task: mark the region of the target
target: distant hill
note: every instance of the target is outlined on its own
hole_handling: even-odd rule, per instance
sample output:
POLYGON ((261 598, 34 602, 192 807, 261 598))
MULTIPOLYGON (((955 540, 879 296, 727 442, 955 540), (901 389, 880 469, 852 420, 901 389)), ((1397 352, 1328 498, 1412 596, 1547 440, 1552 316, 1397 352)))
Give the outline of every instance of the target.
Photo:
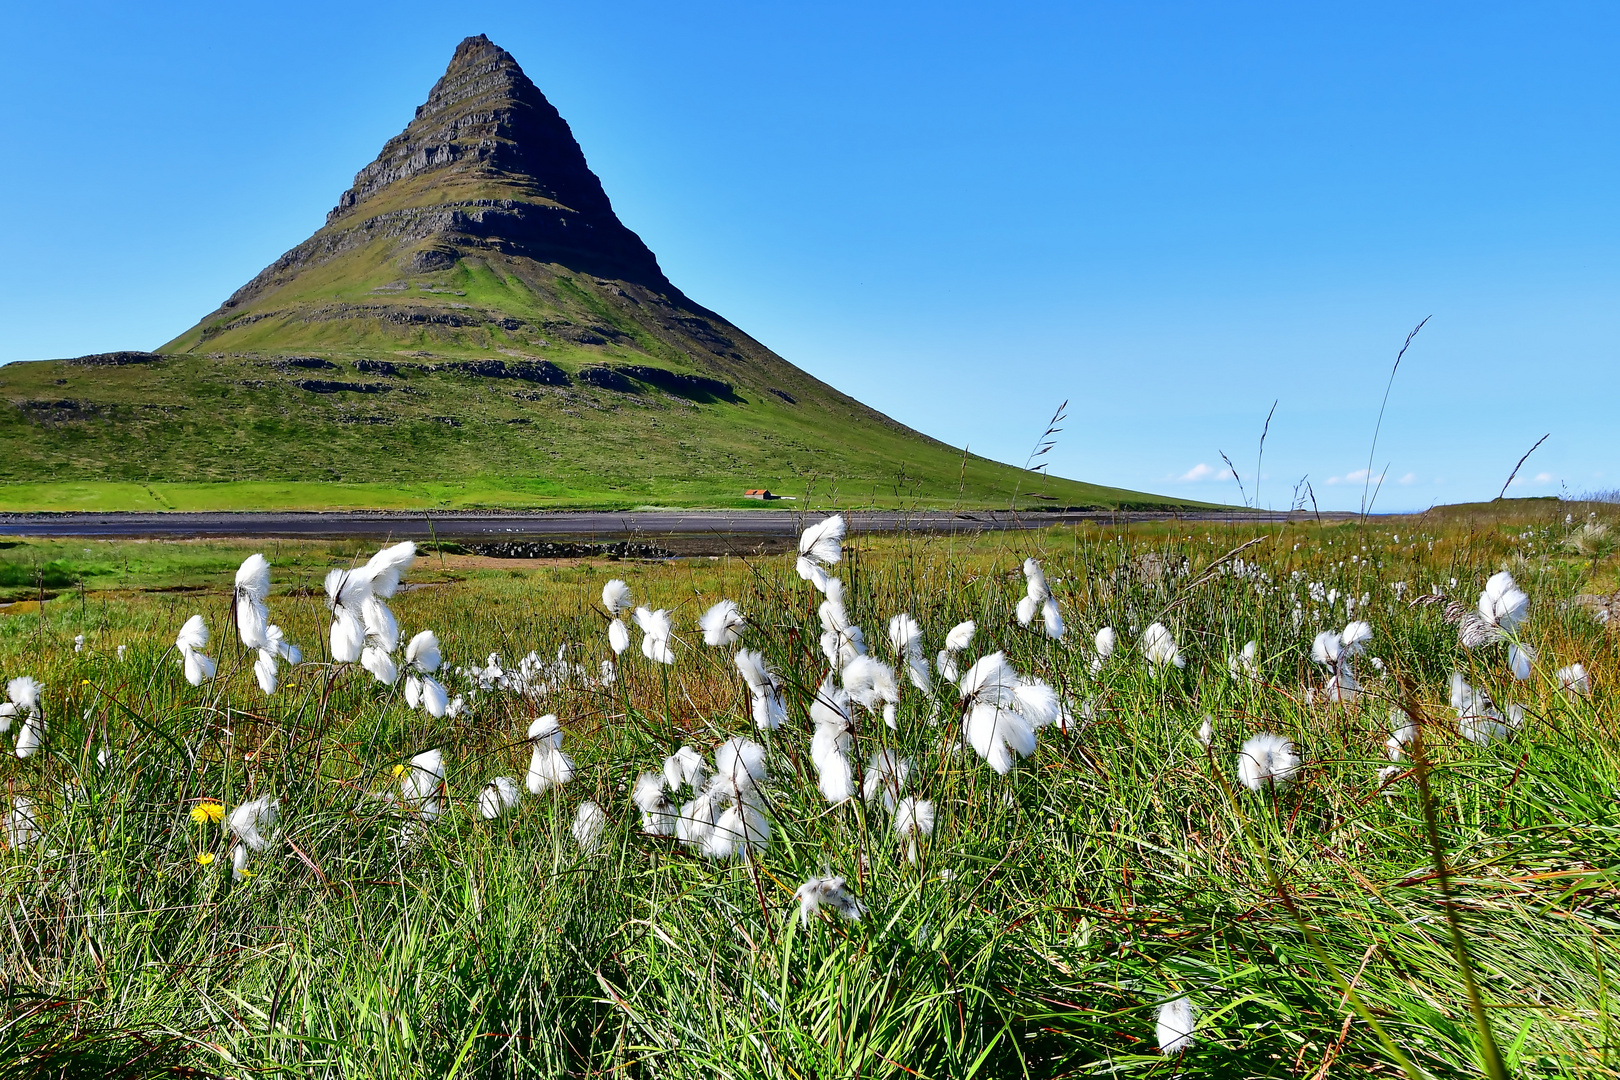
POLYGON ((1160 497, 1037 475, 962 452, 897 423, 795 367, 672 285, 643 241, 620 222, 566 123, 509 54, 481 36, 465 39, 412 121, 357 176, 319 230, 154 354, 131 352, 8 365, 0 373, 0 481, 19 483, 238 483, 249 505, 268 484, 302 484, 289 499, 322 501, 307 485, 440 485, 440 500, 535 505, 733 504, 745 489, 766 488, 820 502, 938 505, 1167 506, 1160 497))

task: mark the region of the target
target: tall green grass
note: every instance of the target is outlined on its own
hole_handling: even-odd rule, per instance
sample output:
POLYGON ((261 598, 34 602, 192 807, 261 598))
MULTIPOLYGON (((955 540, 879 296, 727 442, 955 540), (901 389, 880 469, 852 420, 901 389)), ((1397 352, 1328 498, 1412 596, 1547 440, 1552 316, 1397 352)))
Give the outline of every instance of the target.
POLYGON ((937 802, 940 825, 910 864, 881 806, 828 806, 816 790, 805 705, 822 672, 814 596, 782 558, 476 572, 395 598, 403 628, 437 630, 452 664, 568 647, 591 672, 608 653, 595 598, 608 576, 626 576, 640 601, 674 607, 686 643, 673 670, 654 669, 631 647, 611 688, 578 679, 543 697, 485 693, 457 720, 426 719, 360 669, 325 666, 316 565, 279 569, 272 613, 309 657, 267 700, 228 630, 228 576, 213 593, 52 600, 43 613, 0 619, 0 673, 46 683, 47 752, 0 763, 5 799, 34 798, 43 837, 0 853, 4 987, 0 1076, 268 1076, 1002 1077, 1161 1073, 1315 1078, 1349 1073, 1477 1076, 1487 1060, 1467 981, 1512 1076, 1615 1075, 1616 875, 1620 860, 1613 637, 1567 600, 1608 567, 1559 554, 1560 523, 1530 527, 1440 530, 1413 523, 1279 529, 1217 566, 1254 533, 1069 531, 979 540, 856 538, 842 567, 851 612, 879 653, 888 616, 905 609, 922 621, 931 653, 959 619, 980 621, 972 656, 1003 647, 1021 670, 1059 685, 1091 721, 1042 733, 1038 753, 1004 778, 951 749, 954 713, 905 690, 897 733, 868 722, 855 757, 892 745, 917 760, 912 791, 937 802), (772 841, 761 858, 721 865, 640 832, 628 786, 684 741, 706 752, 733 734, 769 744, 772 841), (1510 559, 1533 604, 1524 637, 1542 650, 1532 681, 1513 683, 1499 648, 1466 655, 1437 611, 1406 603, 1435 583, 1470 601, 1488 574, 1510 559), (767 738, 754 731, 737 673, 691 629, 700 610, 726 595, 752 619, 746 636, 790 681, 790 722, 767 738), (560 715, 580 776, 495 824, 476 819, 472 799, 490 776, 523 774, 527 723, 543 711, 560 715), (1364 595, 1382 671, 1358 664, 1368 694, 1351 707, 1305 704, 1310 636, 1346 622, 1342 595, 1364 595), (401 821, 376 799, 405 757, 442 746, 452 808, 412 846, 400 843, 401 821), (223 830, 189 819, 198 799, 235 803, 265 792, 282 800, 282 835, 233 886, 223 830), (1454 668, 1528 711, 1514 739, 1480 748, 1455 735, 1443 683, 1454 668), (1262 730, 1289 735, 1306 761, 1297 785, 1266 796, 1237 789, 1234 758, 1243 739, 1262 730), (1380 785, 1383 743, 1404 680, 1425 720, 1427 802, 1411 772, 1380 785), (1014 624, 1024 554, 1041 556, 1071 629, 1060 646, 1014 624), (799 923, 793 889, 824 870, 842 874, 871 909, 864 920, 799 923), (219 679, 189 688, 168 643, 194 610, 214 629, 219 679), (1195 1046, 1174 1060, 1156 1052, 1155 1009, 1184 994, 1201 1010, 1195 1046), (1152 673, 1132 642, 1155 618, 1172 626, 1189 665, 1152 673), (596 854, 581 854, 568 828, 585 798, 606 807, 612 826, 596 854), (1550 672, 1578 659, 1594 674, 1592 699, 1559 693, 1550 672), (1262 680, 1233 680, 1225 659, 1251 637, 1261 642, 1262 680), (1106 623, 1126 640, 1095 676, 1087 642, 1106 623), (1341 594, 1332 610, 1308 599, 1311 582, 1341 594), (1194 737, 1206 714, 1216 729, 1208 751, 1194 737))

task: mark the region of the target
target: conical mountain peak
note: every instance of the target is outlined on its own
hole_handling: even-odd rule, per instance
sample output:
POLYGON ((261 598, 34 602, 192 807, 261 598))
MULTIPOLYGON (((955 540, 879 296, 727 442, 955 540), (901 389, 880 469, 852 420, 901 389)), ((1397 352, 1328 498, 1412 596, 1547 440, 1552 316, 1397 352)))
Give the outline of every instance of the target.
POLYGON ((400 183, 432 173, 500 179, 529 188, 529 194, 583 214, 613 216, 613 210, 598 178, 591 172, 569 126, 510 54, 481 35, 460 42, 447 68, 404 131, 389 141, 375 160, 360 171, 328 217, 328 224, 365 211, 366 204, 400 183))

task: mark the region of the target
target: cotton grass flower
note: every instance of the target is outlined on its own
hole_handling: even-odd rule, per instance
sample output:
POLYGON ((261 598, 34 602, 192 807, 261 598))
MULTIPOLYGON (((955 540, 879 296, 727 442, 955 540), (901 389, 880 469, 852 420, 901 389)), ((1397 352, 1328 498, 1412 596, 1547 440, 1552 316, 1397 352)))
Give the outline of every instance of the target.
POLYGON ((1257 658, 1258 646, 1257 640, 1250 639, 1243 647, 1241 651, 1233 654, 1228 659, 1228 669, 1230 678, 1235 682, 1247 680, 1254 681, 1259 679, 1259 671, 1257 658))
POLYGON ((1028 627, 1038 613, 1042 617, 1045 634, 1055 640, 1061 640, 1066 631, 1056 602, 1052 595, 1039 562, 1032 557, 1025 560, 1022 567, 1026 580, 1026 594, 1017 604, 1016 615, 1019 626, 1028 627))
POLYGON ((601 596, 603 605, 610 616, 617 616, 632 608, 632 596, 630 588, 623 580, 615 578, 610 580, 604 585, 601 596))
POLYGON ((1417 728, 1407 713, 1399 707, 1392 707, 1389 711, 1391 733, 1385 744, 1387 755, 1392 762, 1399 762, 1403 759, 1405 748, 1416 740, 1417 728))
POLYGON ((672 613, 666 609, 650 609, 638 606, 634 613, 635 620, 643 633, 641 650, 646 659, 669 666, 674 663, 674 656, 669 644, 673 632, 672 613))
POLYGON ((1095 653, 1090 665, 1091 674, 1095 675, 1099 673, 1116 650, 1118 638, 1114 629, 1110 626, 1104 626, 1097 631, 1093 642, 1095 653))
POLYGON ((1187 663, 1180 653, 1172 632, 1160 622, 1154 622, 1144 631, 1141 641, 1142 652, 1151 667, 1157 671, 1170 666, 1183 669, 1187 663))
POLYGON ((237 838, 238 846, 233 856, 233 880, 245 880, 249 875, 245 872, 249 853, 260 853, 268 847, 276 834, 280 808, 279 801, 266 794, 237 806, 226 818, 226 826, 237 838))
POLYGON ((1161 1004, 1157 1012, 1156 1034, 1160 1052, 1166 1056, 1175 1056, 1191 1047, 1195 1041, 1193 1035, 1196 1024, 1197 1011, 1189 997, 1183 996, 1161 1004))
POLYGON ((786 710, 780 696, 781 680, 769 667, 762 652, 743 649, 735 653, 734 662, 750 691, 752 715, 758 729, 774 731, 779 728, 786 717, 786 710))
POLYGON ((1512 705, 1505 716, 1492 701, 1485 689, 1472 687, 1460 672, 1454 671, 1451 678, 1450 703, 1456 715, 1456 724, 1459 734, 1475 744, 1484 745, 1509 738, 1515 729, 1522 723, 1523 711, 1521 706, 1512 705))
POLYGON ((700 618, 699 625, 705 644, 718 648, 733 646, 739 639, 739 632, 747 624, 736 603, 728 599, 723 599, 710 607, 700 618))
POLYGON ((880 713, 889 729, 896 729, 896 712, 899 699, 898 684, 894 669, 867 654, 852 659, 842 671, 842 683, 851 700, 876 715, 880 713))
POLYGON ((420 707, 431 716, 442 719, 449 706, 447 689, 432 675, 442 666, 442 653, 439 640, 433 631, 425 629, 412 637, 405 650, 405 668, 407 673, 404 694, 407 706, 412 709, 420 707))
POLYGON ((842 544, 846 531, 846 523, 842 515, 833 515, 806 528, 801 535, 796 569, 801 578, 809 582, 819 591, 825 593, 831 580, 828 570, 842 559, 842 544))
POLYGON ((935 827, 936 813, 934 803, 908 796, 897 803, 894 809, 893 829, 897 837, 906 842, 907 860, 914 864, 918 861, 918 840, 932 835, 935 827))
POLYGON ((688 786, 695 792, 706 784, 708 773, 707 765, 701 755, 690 746, 683 745, 663 763, 663 772, 668 787, 672 792, 677 791, 683 786, 688 786))
POLYGON ((575 776, 575 767, 571 758, 560 750, 563 734, 557 717, 553 714, 546 714, 533 721, 528 729, 527 736, 533 747, 530 764, 525 779, 525 785, 531 794, 539 795, 552 787, 568 783, 575 776))
POLYGON ((266 632, 268 625, 267 599, 271 584, 271 565, 262 554, 256 553, 245 559, 236 573, 233 600, 239 637, 246 648, 263 649, 268 647, 266 632))
POLYGON ((793 898, 799 903, 799 915, 801 926, 807 928, 811 919, 823 908, 829 909, 848 921, 859 921, 867 911, 866 906, 846 889, 846 878, 836 876, 808 878, 796 891, 793 898))
POLYGON ((39 711, 39 705, 42 688, 38 681, 28 675, 10 679, 7 688, 8 700, 0 703, 0 733, 9 730, 12 719, 20 715, 26 719, 30 715, 39 711))
POLYGON ((946 636, 944 649, 936 657, 936 668, 941 678, 948 682, 954 683, 960 678, 956 658, 959 653, 970 647, 976 632, 976 624, 972 619, 954 625, 946 636))
POLYGON ((660 773, 646 772, 639 775, 632 791, 632 799, 642 814, 641 822, 643 833, 654 836, 675 836, 678 810, 667 794, 666 777, 660 773))
POLYGON ((73 638, 73 650, 76 654, 82 652, 85 645, 85 635, 79 634, 73 638))
POLYGON ((591 855, 599 849, 603 833, 607 824, 607 816, 600 806, 593 801, 587 800, 579 805, 571 830, 574 840, 584 854, 591 855))
POLYGON ((444 767, 442 751, 433 749, 417 755, 395 770, 400 774, 401 794, 404 807, 419 814, 424 820, 433 821, 443 811, 439 793, 444 781, 444 767))
POLYGON ((397 592, 402 575, 415 563, 416 551, 414 543, 407 541, 381 549, 362 567, 347 569, 335 568, 328 572, 324 583, 328 605, 333 614, 330 638, 333 660, 344 663, 361 661, 379 680, 392 684, 393 678, 383 679, 389 668, 374 656, 367 661, 362 652, 368 647, 382 654, 391 654, 398 646, 398 625, 385 601, 397 592))
POLYGON ((1037 730, 1064 716, 1063 709, 1054 691, 1042 682, 1022 679, 999 650, 976 661, 960 679, 958 686, 966 711, 962 721, 962 733, 965 740, 998 774, 1006 774, 1018 758, 1027 757, 1035 752, 1037 730))
POLYGON ((810 715, 815 725, 811 746, 811 757, 818 774, 818 788, 829 803, 838 804, 854 797, 853 772, 849 756, 854 728, 849 692, 833 685, 829 677, 818 690, 810 708, 810 715))
POLYGON ((1517 586, 1510 572, 1502 571, 1490 577, 1478 600, 1477 609, 1482 619, 1505 634, 1512 634, 1528 613, 1529 597, 1517 586))
POLYGON ((913 686, 925 694, 932 694, 932 681, 930 669, 922 647, 922 633, 919 623, 908 613, 901 613, 890 619, 888 626, 888 637, 897 659, 904 664, 908 678, 913 686))
POLYGON ((1300 760, 1290 739, 1275 734, 1263 733, 1249 738, 1241 747, 1237 763, 1238 775, 1242 784, 1252 791, 1260 792, 1270 788, 1285 788, 1291 784, 1300 766, 1300 760))
POLYGON ((1515 679, 1519 681, 1525 681, 1529 679, 1532 671, 1532 663, 1537 659, 1538 653, 1534 648, 1528 645, 1514 644, 1509 647, 1508 653, 1509 663, 1515 679))
POLYGON ((1555 675, 1560 689, 1571 696, 1590 697, 1592 692, 1591 682, 1587 672, 1583 665, 1578 662, 1559 669, 1555 675))
POLYGON ((914 767, 910 758, 900 756, 896 750, 884 749, 873 754, 863 779, 862 792, 864 800, 868 805, 881 796, 885 810, 892 812, 904 791, 914 767))
POLYGON ((1325 701, 1352 703, 1361 691, 1361 687, 1354 673, 1351 663, 1352 658, 1362 653, 1372 636, 1372 628, 1365 621, 1352 621, 1341 631, 1325 631, 1318 634, 1312 642, 1312 660, 1328 668, 1331 674, 1323 688, 1322 696, 1325 701))
POLYGON ((477 807, 480 817, 486 820, 495 820, 515 810, 521 799, 522 791, 514 777, 500 776, 494 778, 484 785, 477 799, 477 807))
POLYGON ((209 633, 201 614, 194 614, 185 622, 177 635, 175 644, 181 655, 181 662, 187 682, 195 687, 214 677, 217 666, 215 660, 202 654, 200 650, 208 645, 209 633))
POLYGON ((39 824, 36 804, 26 796, 18 796, 13 800, 12 807, 4 817, 4 828, 7 845, 14 851, 29 847, 38 841, 42 834, 39 824))

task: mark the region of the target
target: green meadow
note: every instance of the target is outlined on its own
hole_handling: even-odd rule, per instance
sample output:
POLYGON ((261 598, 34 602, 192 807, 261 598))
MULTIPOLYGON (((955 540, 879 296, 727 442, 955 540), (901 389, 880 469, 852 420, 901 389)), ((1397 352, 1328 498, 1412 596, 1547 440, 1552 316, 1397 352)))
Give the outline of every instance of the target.
POLYGON ((858 787, 880 749, 911 759, 904 795, 933 804, 933 831, 902 838, 883 798, 829 803, 820 790, 808 706, 828 671, 816 594, 789 557, 513 563, 421 552, 390 604, 404 639, 432 629, 443 644, 442 682, 462 710, 434 718, 355 663, 331 663, 323 575, 372 554, 350 543, 13 542, 0 549, 0 573, 21 581, 0 618, 0 675, 40 680, 43 747, 17 758, 18 721, 0 739, 0 897, 5 903, 0 1076, 649 1077, 1471 1076, 1608 1077, 1616 1075, 1620 845, 1617 639, 1585 597, 1616 591, 1612 507, 1534 504, 1326 525, 1090 527, 956 539, 850 535, 834 572, 873 656, 895 663, 885 627, 901 611, 919 620, 929 661, 962 619, 978 625, 960 668, 1000 649, 1022 675, 1051 685, 1068 710, 1004 776, 959 738, 964 703, 935 666, 928 694, 901 678, 895 728, 856 705, 851 757, 858 787), (683 744, 705 757, 735 737, 763 746, 769 839, 741 857, 714 858, 669 836, 646 835, 632 789, 683 744), (269 615, 304 652, 266 695, 231 622, 232 576, 243 557, 261 549, 273 565, 269 615), (721 597, 735 600, 748 620, 740 638, 780 675, 786 721, 761 732, 729 648, 705 645, 694 624, 721 597), (476 808, 492 777, 526 777, 531 722, 555 714, 576 774, 489 821, 476 808), (601 588, 612 577, 674 618, 673 665, 645 659, 636 627, 610 681, 601 588), (1435 590, 1472 608, 1489 577, 1506 568, 1530 600, 1510 639, 1464 650, 1435 590), (1313 638, 1367 621, 1355 699, 1324 702, 1313 638), (1521 719, 1487 742, 1467 738, 1449 697, 1453 672, 1521 719), (1067 630, 1058 641, 1014 618, 1026 557, 1039 558, 1067 630), (279 821, 233 875, 239 837, 205 811, 274 797, 279 821), (1288 738, 1300 761, 1278 784, 1245 787, 1241 748, 1261 733, 1288 738), (218 673, 193 687, 183 675, 175 635, 192 614, 204 617, 218 673), (822 910, 801 921, 797 890, 835 875, 866 908, 857 920, 822 910), (437 749, 445 765, 432 816, 401 791, 411 759, 437 749), (1189 1047, 1162 1053, 1159 1010, 1185 998, 1196 1020, 1189 1047), (1153 622, 1169 629, 1183 663, 1148 663, 1141 646, 1153 622), (574 827, 587 800, 604 812, 604 831, 582 843, 574 827), (59 583, 42 605, 23 592, 49 566, 59 583), (1527 679, 1511 670, 1509 644, 1535 648, 1527 679), (1393 761, 1391 709, 1415 734, 1393 761), (1102 658, 1093 639, 1107 625, 1120 643, 1102 658), (1578 662, 1588 685, 1563 685, 1578 662))

